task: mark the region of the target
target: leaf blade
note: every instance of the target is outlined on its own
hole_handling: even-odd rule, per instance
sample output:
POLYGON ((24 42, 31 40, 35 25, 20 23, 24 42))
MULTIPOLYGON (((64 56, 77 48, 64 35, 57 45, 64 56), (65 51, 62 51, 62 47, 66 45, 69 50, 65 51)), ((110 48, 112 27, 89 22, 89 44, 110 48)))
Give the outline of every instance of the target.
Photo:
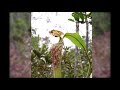
POLYGON ((76 21, 79 21, 79 16, 78 12, 73 12, 72 15, 76 21))
POLYGON ((75 22, 74 19, 67 19, 70 21, 75 22))
POLYGON ((84 23, 84 16, 82 12, 81 13, 80 11, 79 16, 84 23))
POLYGON ((67 33, 63 36, 67 38, 73 43, 80 48, 82 48, 86 49, 86 45, 85 42, 78 33, 67 33))

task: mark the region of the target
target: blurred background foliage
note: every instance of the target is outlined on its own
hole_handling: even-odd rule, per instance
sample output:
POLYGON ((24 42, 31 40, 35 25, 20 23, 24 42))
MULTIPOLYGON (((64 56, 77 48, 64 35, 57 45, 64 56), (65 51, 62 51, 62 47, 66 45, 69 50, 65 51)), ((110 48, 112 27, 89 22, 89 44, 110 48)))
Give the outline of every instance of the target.
POLYGON ((109 78, 111 75, 110 76, 111 70, 110 66, 111 68, 110 55, 111 51, 110 50, 110 42, 111 26, 111 13, 109 12, 93 12, 92 15, 93 18, 92 19, 93 35, 92 46, 93 50, 91 51, 93 51, 92 55, 93 63, 92 68, 93 68, 92 72, 93 78, 109 78))
POLYGON ((52 77, 51 62, 52 64, 51 59, 50 51, 48 49, 48 45, 45 43, 47 43, 49 39, 47 36, 46 39, 44 38, 41 38, 38 34, 38 36, 33 36, 33 34, 36 34, 36 32, 33 28, 32 30, 32 49, 31 55, 32 69, 31 67, 32 72, 30 73, 32 73, 32 77, 35 78, 48 78, 52 77), (41 44, 43 46, 39 47, 39 41, 42 41, 42 40, 43 39, 44 42, 45 41, 45 42, 41 44))
POLYGON ((21 12, 15 13, 17 12, 13 13, 15 12, 12 13, 11 11, 10 16, 10 36, 11 38, 15 36, 16 37, 21 37, 24 33, 25 35, 25 33, 29 28, 30 30, 31 25, 30 27, 31 23, 30 25, 31 19, 31 14, 29 13, 23 12, 22 14, 21 12))
POLYGON ((28 44, 27 43, 28 38, 30 38, 31 28, 30 29, 31 25, 31 22, 30 24, 31 20, 31 13, 25 13, 27 12, 20 13, 22 12, 15 13, 17 12, 13 13, 15 12, 12 13, 11 11, 10 16, 10 40, 14 42, 16 44, 17 48, 19 48, 21 52, 25 50, 22 45, 28 44))
POLYGON ((30 24, 31 20, 31 13, 27 12, 10 12, 9 17, 10 15, 10 23, 9 21, 10 27, 10 38, 9 36, 10 42, 10 77, 31 77, 31 35, 30 37, 31 31, 31 22, 30 24))
POLYGON ((111 16, 110 12, 93 12, 92 15, 92 19, 93 27, 92 25, 93 30, 92 34, 94 34, 91 36, 95 37, 95 36, 103 34, 103 33, 111 30, 111 16))

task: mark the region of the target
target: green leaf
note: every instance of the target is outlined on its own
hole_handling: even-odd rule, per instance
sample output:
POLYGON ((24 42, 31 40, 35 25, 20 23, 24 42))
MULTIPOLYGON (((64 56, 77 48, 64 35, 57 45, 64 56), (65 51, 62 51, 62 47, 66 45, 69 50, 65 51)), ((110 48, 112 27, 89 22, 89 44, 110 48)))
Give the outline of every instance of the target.
POLYGON ((73 14, 72 12, 72 15, 76 21, 79 21, 79 13, 78 12, 74 12, 73 14))
POLYGON ((82 12, 81 13, 80 11, 79 16, 84 23, 84 16, 82 12))
POLYGON ((40 60, 41 54, 38 50, 33 50, 34 53, 40 60))
POLYGON ((80 48, 82 48, 86 49, 86 45, 85 42, 78 33, 67 33, 63 36, 67 38, 77 46, 80 48))
POLYGON ((75 22, 74 19, 67 19, 70 21, 75 22))

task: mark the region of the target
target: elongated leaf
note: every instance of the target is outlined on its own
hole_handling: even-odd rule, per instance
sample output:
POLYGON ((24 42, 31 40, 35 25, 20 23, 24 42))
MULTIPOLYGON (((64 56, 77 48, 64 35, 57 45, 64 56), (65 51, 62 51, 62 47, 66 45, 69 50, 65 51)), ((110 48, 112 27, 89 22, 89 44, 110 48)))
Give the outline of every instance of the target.
POLYGON ((70 21, 75 22, 74 19, 67 19, 70 21))
POLYGON ((63 36, 67 38, 77 46, 80 48, 82 48, 86 49, 86 45, 85 42, 78 33, 67 33, 63 36))

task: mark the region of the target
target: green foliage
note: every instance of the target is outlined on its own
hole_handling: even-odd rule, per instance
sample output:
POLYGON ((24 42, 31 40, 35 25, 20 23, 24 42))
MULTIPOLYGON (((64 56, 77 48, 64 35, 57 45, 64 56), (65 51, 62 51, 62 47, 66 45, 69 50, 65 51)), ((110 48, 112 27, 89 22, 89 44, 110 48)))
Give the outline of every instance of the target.
POLYGON ((65 37, 72 41, 74 44, 80 48, 86 48, 85 42, 78 33, 67 33, 63 36, 65 37))
POLYGON ((84 16, 82 12, 79 12, 79 16, 84 23, 84 16))
MULTIPOLYGON (((32 53, 31 57, 32 63, 32 77, 35 78, 53 78, 53 76, 52 67, 48 67, 49 65, 53 65, 52 64, 51 54, 48 48, 48 45, 44 44, 42 44, 42 46, 36 50, 33 50, 32 53), (37 57, 38 52, 39 54, 37 57)), ((63 48, 62 59, 61 65, 62 75, 63 78, 74 78, 74 62, 75 54, 75 50, 70 47, 67 47, 67 46, 63 48)), ((79 49, 80 53, 79 51, 78 60, 78 64, 77 68, 78 76, 79 78, 83 77, 83 74, 84 74, 85 77, 87 74, 88 63, 87 58, 83 49, 79 49), (83 67, 84 73, 82 74, 81 68, 80 65, 81 61, 83 62, 83 61, 86 63, 83 63, 83 67)), ((89 52, 89 55, 91 55, 91 52, 89 52)))
POLYGON ((10 29, 10 38, 9 36, 10 42, 10 57, 9 55, 10 61, 10 76, 12 77, 16 77, 20 78, 27 77, 25 78, 31 77, 31 34, 30 36, 31 31, 30 26, 31 28, 31 23, 30 19, 31 15, 29 12, 10 12, 10 17, 9 15, 10 19, 9 21, 10 29))
MULTIPOLYGON (((72 15, 74 19, 69 18, 68 20, 74 22, 76 21, 81 23, 82 24, 86 23, 85 22, 86 17, 87 18, 92 19, 92 12, 91 12, 87 14, 84 13, 86 12, 73 12, 72 15)), ((88 22, 91 24, 92 24, 92 21, 88 22)))
POLYGON ((110 30, 111 25, 110 27, 111 23, 110 18, 111 20, 110 13, 108 12, 93 12, 92 15, 93 19, 92 17, 93 25, 93 37, 98 35, 102 34, 107 31, 111 31, 110 30))
POLYGON ((40 39, 39 34, 38 36, 34 36, 33 38, 33 35, 31 39, 32 41, 32 46, 34 49, 38 49, 39 45, 39 41, 40 39))
POLYGON ((74 49, 72 49, 69 47, 64 47, 63 50, 64 50, 62 58, 62 65, 61 63, 62 71, 62 77, 65 78, 73 78, 74 76, 74 56, 75 58, 74 53, 74 49))
MULTIPOLYGON (((91 59, 89 55, 88 54, 87 49, 86 51, 86 46, 85 42, 78 33, 67 33, 63 36, 69 39, 70 41, 71 39, 71 43, 72 42, 77 46, 80 48, 82 49, 80 50, 84 50, 81 52, 85 53, 82 55, 86 56, 85 60, 87 57, 87 61, 86 62, 88 63, 84 64, 89 66, 85 66, 85 69, 82 70, 83 74, 82 75, 84 76, 84 72, 88 72, 87 73, 87 75, 85 75, 86 77, 90 77, 88 76, 92 73, 91 70, 91 59), (86 67, 87 67, 88 68, 86 68, 86 67), (86 71, 86 70, 87 70, 88 71, 86 71)), ((82 66, 82 60, 81 62, 81 68, 82 66)), ((80 58, 81 60, 81 55, 80 58)), ((91 53, 90 52, 90 54, 91 54, 91 53)))
MULTIPOLYGON (((75 50, 70 47, 64 47, 63 49, 64 51, 62 55, 62 65, 61 63, 62 67, 62 77, 65 78, 74 78, 74 62, 75 54, 75 50)), ((78 58, 77 57, 78 61, 78 64, 76 69, 78 73, 77 74, 78 78, 87 77, 87 76, 89 65, 86 54, 85 55, 84 49, 79 49, 78 58), (83 67, 84 68, 81 68, 81 64, 83 67)), ((90 55, 92 55, 91 49, 88 49, 89 54, 87 54, 91 57, 90 55)))
MULTIPOLYGON (((87 69, 84 69, 83 65, 82 64, 82 60, 79 61, 81 61, 80 64, 82 76, 80 77, 89 77, 92 72, 91 68, 92 64, 91 63, 91 59, 88 54, 88 32, 87 34, 88 28, 88 18, 92 19, 90 18, 92 18, 91 15, 92 13, 91 12, 87 14, 87 12, 73 12, 72 15, 74 17, 74 21, 76 21, 76 32, 79 32, 79 28, 78 30, 79 26, 79 23, 84 24, 85 22, 87 27, 86 28, 87 31, 86 32, 87 35, 86 40, 86 45, 85 42, 78 33, 77 34, 75 33, 73 34, 69 33, 65 34, 64 38, 65 37, 68 38, 72 42, 81 49, 85 50, 83 51, 84 55, 85 57, 86 55, 87 60, 87 64, 84 64, 89 66, 84 67, 87 69), (88 72, 87 73, 85 76, 84 72, 88 72), (87 48, 86 50, 86 46, 87 44, 87 48)), ((75 74, 74 76, 76 77, 79 75, 76 75, 76 73, 79 71, 76 71, 76 67, 78 62, 78 57, 77 59, 78 55, 78 50, 76 47, 75 52, 76 50, 75 54, 76 55, 75 58, 74 72, 75 74)), ((69 21, 73 21, 73 19, 68 19, 69 21)), ((90 24, 92 24, 92 21, 89 21, 90 24)), ((80 57, 81 59, 81 56, 80 57)))
MULTIPOLYGON (((40 47, 39 42, 40 40, 41 42, 41 38, 38 34, 38 36, 32 36, 32 50, 31 55, 32 69, 31 67, 32 71, 31 74, 32 72, 32 78, 52 78, 53 77, 52 74, 52 70, 50 69, 52 69, 50 65, 52 64, 51 55, 49 50, 48 49, 48 45, 46 44, 42 44, 40 47)), ((35 29, 32 29, 32 32, 36 32, 35 29)), ((43 40, 48 41, 49 38, 43 40)), ((32 35, 35 34, 37 33, 32 33, 32 35)))
POLYGON ((79 17, 80 17, 78 12, 73 12, 72 15, 76 21, 79 21, 79 17))
POLYGON ((51 65, 52 61, 51 63, 51 55, 49 51, 48 52, 48 47, 44 44, 43 43, 42 47, 37 49, 38 50, 33 50, 32 53, 31 60, 32 58, 31 62, 32 60, 32 77, 37 78, 48 78, 52 77, 52 72, 51 67, 48 66, 51 65))
POLYGON ((10 23, 9 21, 10 27, 10 39, 13 43, 14 41, 14 43, 19 50, 23 55, 27 55, 24 53, 27 52, 30 44, 31 44, 30 41, 30 34, 28 33, 31 33, 31 29, 29 32, 29 30, 31 26, 30 27, 31 24, 30 19, 31 21, 30 16, 31 14, 28 12, 11 12, 10 15, 10 23))
POLYGON ((74 19, 67 19, 70 21, 75 22, 74 19))
POLYGON ((30 27, 31 23, 30 25, 30 19, 31 21, 30 17, 30 13, 26 12, 24 13, 23 11, 22 13, 18 12, 11 12, 10 15, 10 38, 12 39, 14 37, 22 37, 25 32, 27 32, 30 27))

